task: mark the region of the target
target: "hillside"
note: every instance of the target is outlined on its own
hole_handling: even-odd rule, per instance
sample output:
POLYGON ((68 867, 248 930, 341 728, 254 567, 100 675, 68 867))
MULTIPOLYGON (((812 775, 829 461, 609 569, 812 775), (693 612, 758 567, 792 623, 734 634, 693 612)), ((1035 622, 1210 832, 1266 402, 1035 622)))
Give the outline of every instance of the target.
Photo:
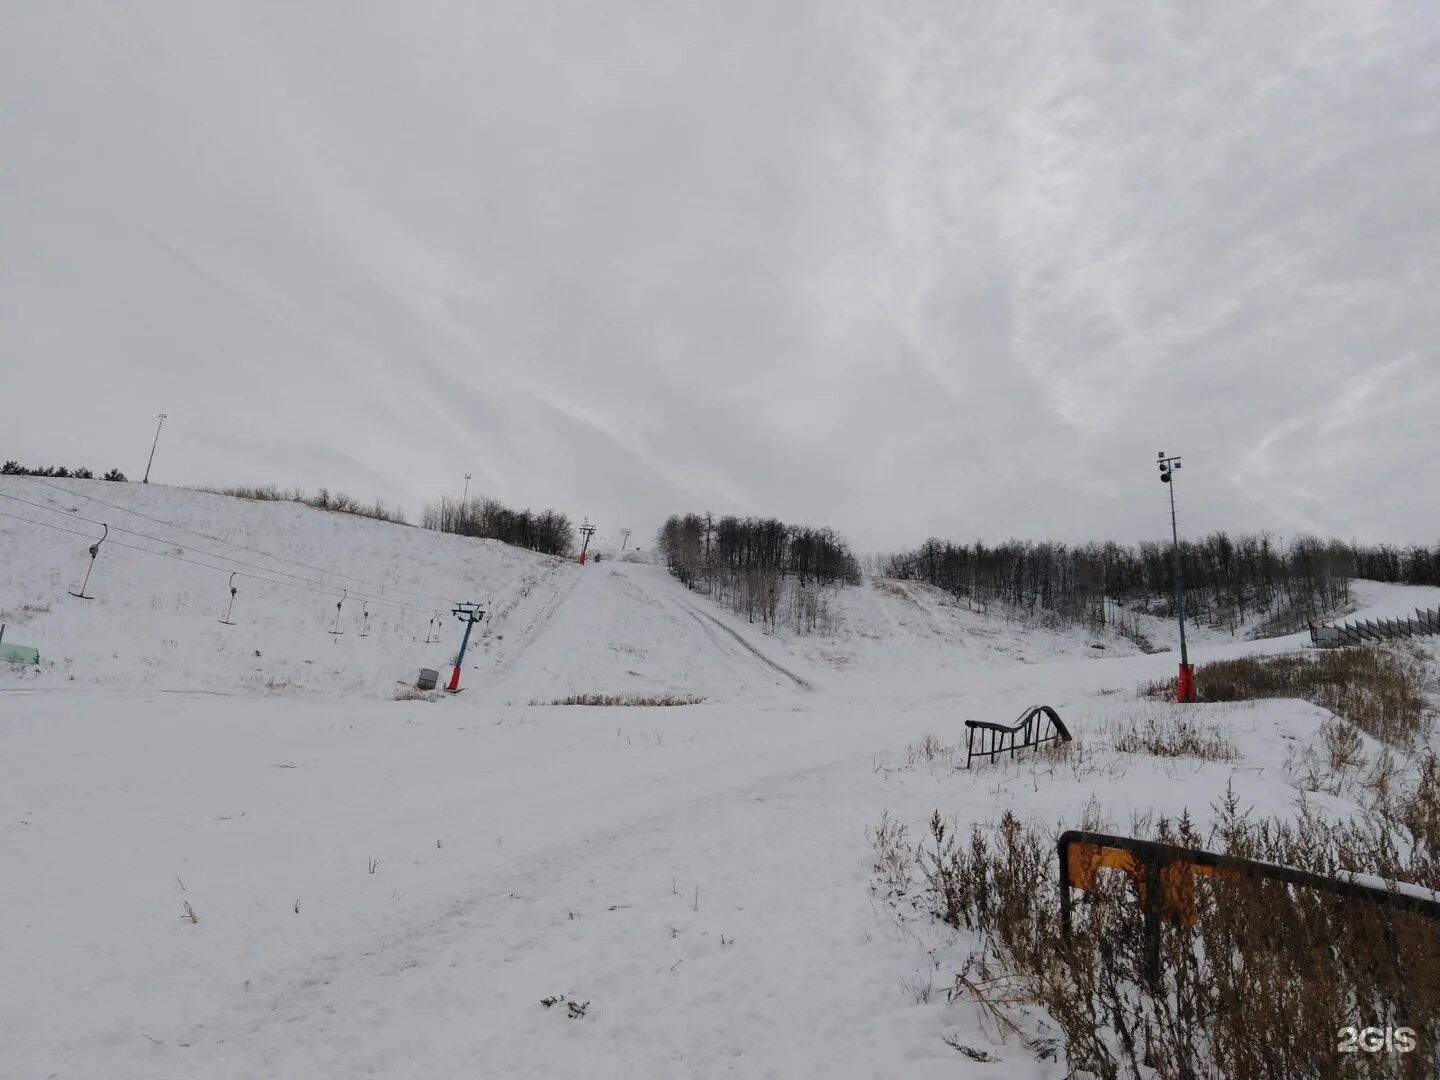
POLYGON ((251 501, 184 489, 91 481, 0 477, 0 614, 9 641, 39 648, 42 668, 0 671, 0 685, 40 688, 89 687, 250 694, 341 694, 388 697, 413 681, 420 667, 449 670, 461 629, 449 610, 454 601, 476 600, 488 608, 467 656, 466 686, 478 696, 520 702, 588 693, 691 693, 711 697, 776 692, 862 678, 884 682, 905 674, 952 672, 976 662, 1025 663, 1048 657, 1137 652, 1121 637, 1042 629, 970 613, 938 591, 920 584, 882 581, 825 593, 828 616, 823 632, 767 634, 683 588, 658 566, 609 558, 585 567, 498 544, 321 511, 295 503, 251 501), (85 600, 69 595, 84 581, 90 544, 103 535, 110 528, 97 556, 85 600), (224 625, 232 573, 236 571, 233 626, 224 625))
POLYGON ((459 600, 479 600, 495 613, 494 625, 521 625, 541 612, 574 571, 570 564, 488 541, 477 541, 279 502, 258 502, 154 485, 5 477, 0 483, 0 524, 0 620, 8 624, 6 640, 34 645, 42 655, 41 671, 6 672, 9 684, 45 688, 95 686, 249 694, 340 693, 389 696, 399 683, 412 683, 420 666, 440 668, 452 659, 460 640, 449 608, 459 600), (100 546, 85 601, 69 595, 85 578, 89 546, 104 533, 107 523, 110 537, 100 546), (233 626, 224 626, 232 572, 237 572, 233 626))
MULTIPOLYGON (((1022 629, 910 584, 880 581, 836 593, 828 634, 764 634, 680 587, 660 566, 609 558, 584 568, 487 543, 271 503, 252 503, 163 487, 6 479, 0 530, 0 599, 10 639, 38 645, 45 667, 0 670, 0 916, 0 1074, 172 1078, 530 1075, 1064 1077, 1067 1065, 1006 1035, 972 997, 946 998, 975 941, 882 889, 872 839, 883 821, 918 840, 936 809, 961 832, 1010 811, 1048 827, 1104 822, 1120 830, 1187 810, 1203 829, 1228 789, 1248 812, 1291 816, 1303 800, 1326 821, 1345 821, 1371 797, 1362 779, 1389 751, 1359 734, 1353 763, 1315 788, 1333 717, 1295 699, 1179 707, 1137 695, 1137 683, 1173 673, 1174 654, 1142 655, 1080 633, 1022 629), (429 593, 486 599, 495 611, 465 670, 466 693, 433 702, 391 699, 421 664, 443 665, 458 635, 446 611, 443 642, 426 644, 429 593), (1009 720, 1031 701, 1055 705, 1077 738, 1067 756, 964 768, 965 720, 1009 720), (1164 756, 1137 746, 1134 732, 1203 731, 1235 749, 1230 757, 1164 756), (690 707, 557 707, 546 703, 576 692, 703 696, 690 707), (94 530, 82 518, 108 521, 114 539, 163 554, 101 546, 87 601, 72 598, 94 530), (231 627, 221 626, 231 559, 248 562, 231 627), (334 637, 335 590, 353 587, 334 637), (984 1051, 986 1062, 961 1059, 947 1040, 984 1051), (359 621, 359 593, 372 597, 369 635, 359 621)), ((1361 612, 1437 601, 1437 591, 1360 587, 1361 612)), ((1195 659, 1294 649, 1299 639, 1200 645, 1195 659)), ((1417 765, 1402 757, 1390 782, 1409 784, 1417 765)))

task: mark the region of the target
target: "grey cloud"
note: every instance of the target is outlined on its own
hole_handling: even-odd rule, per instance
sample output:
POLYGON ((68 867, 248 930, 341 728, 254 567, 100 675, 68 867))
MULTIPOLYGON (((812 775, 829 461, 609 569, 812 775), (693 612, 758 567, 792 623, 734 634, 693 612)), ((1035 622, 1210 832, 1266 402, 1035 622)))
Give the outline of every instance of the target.
POLYGON ((1150 460, 1158 448, 1187 455, 1180 492, 1186 528, 1305 530, 1418 541, 1440 534, 1440 510, 1414 494, 1435 454, 1440 216, 1440 27, 1423 4, 1345 0, 1300 4, 913 3, 151 4, 12 5, 0 51, 0 333, 4 456, 141 471, 155 411, 177 425, 156 460, 160 480, 321 485, 418 507, 475 472, 474 490, 649 531, 672 509, 755 512, 836 525, 862 547, 893 548, 928 536, 1157 536, 1166 526, 1150 460))

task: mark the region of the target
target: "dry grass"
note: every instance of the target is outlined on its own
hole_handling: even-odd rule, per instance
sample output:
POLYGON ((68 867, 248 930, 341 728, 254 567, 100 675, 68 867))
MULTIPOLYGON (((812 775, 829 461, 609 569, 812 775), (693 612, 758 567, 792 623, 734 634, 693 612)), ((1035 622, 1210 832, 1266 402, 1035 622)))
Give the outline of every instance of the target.
MULTIPOLYGON (((977 936, 981 947, 957 978, 952 998, 973 997, 1015 1031, 1032 1023, 1032 1007, 1038 1003, 1062 1032, 1069 1066, 1105 1078, 1304 1078, 1434 1076, 1435 1037, 1440 1031, 1440 934, 1434 920, 1274 883, 1204 878, 1196 880, 1197 917, 1190 926, 1168 921, 1161 933, 1161 978, 1153 985, 1147 978, 1143 917, 1132 880, 1120 871, 1101 872, 1094 892, 1077 894, 1070 945, 1060 943, 1058 871, 1052 834, 1007 812, 994 832, 975 828, 962 842, 936 813, 916 853, 928 909, 938 920, 977 936), (1339 1030, 1346 1025, 1414 1028, 1422 1050, 1412 1054, 1338 1054, 1339 1030), (981 1002, 976 988, 1004 988, 981 1002)), ((1155 840, 1295 866, 1325 874, 1351 869, 1435 888, 1440 883, 1440 771, 1432 757, 1414 785, 1346 825, 1322 819, 1304 807, 1296 821, 1251 820, 1229 791, 1215 807, 1215 827, 1203 835, 1186 815, 1139 830, 1155 840)), ((878 853, 903 850, 903 839, 883 823, 874 836, 878 853)), ((900 865, 893 854, 877 857, 876 872, 892 880, 900 865)))
MULTIPOLYGON (((1267 698, 1301 698, 1345 718, 1371 736, 1393 746, 1408 747, 1428 731, 1434 714, 1426 696, 1434 687, 1423 654, 1413 646, 1331 649, 1311 655, 1298 653, 1251 657, 1201 664, 1196 669, 1196 692, 1201 701, 1237 701, 1267 698)), ((1141 684, 1142 695, 1174 701, 1174 679, 1141 684)))
POLYGON ((1113 738, 1114 749, 1122 753, 1145 754, 1158 757, 1189 758, 1220 762, 1237 761, 1241 756, 1239 750, 1219 725, 1197 718, 1192 711, 1184 714, 1178 712, 1132 717, 1121 726, 1113 738))
POLYGON ((874 872, 881 885, 886 896, 905 896, 912 887, 915 853, 909 842, 908 831, 905 825, 892 819, 887 811, 882 814, 879 825, 865 834, 875 850, 874 872))
POLYGON ((252 501, 278 501, 297 502, 317 509, 363 517, 395 524, 407 524, 402 511, 397 508, 388 508, 378 499, 372 504, 364 504, 353 497, 342 493, 332 493, 322 487, 314 496, 297 489, 283 489, 272 485, 243 485, 218 487, 198 485, 190 489, 252 501))
POLYGON ((48 603, 36 602, 26 602, 13 609, 0 610, 0 623, 12 623, 16 625, 22 625, 29 621, 35 614, 49 614, 52 606, 48 603))
POLYGON ((954 766, 957 748, 944 745, 935 733, 925 733, 919 742, 907 746, 906 757, 906 766, 913 766, 921 763, 932 764, 936 762, 954 766))
POLYGON ((542 705, 567 706, 571 705, 590 706, 660 707, 668 707, 698 704, 704 701, 703 697, 691 695, 667 695, 609 694, 587 693, 555 699, 549 702, 531 701, 531 705, 542 705))

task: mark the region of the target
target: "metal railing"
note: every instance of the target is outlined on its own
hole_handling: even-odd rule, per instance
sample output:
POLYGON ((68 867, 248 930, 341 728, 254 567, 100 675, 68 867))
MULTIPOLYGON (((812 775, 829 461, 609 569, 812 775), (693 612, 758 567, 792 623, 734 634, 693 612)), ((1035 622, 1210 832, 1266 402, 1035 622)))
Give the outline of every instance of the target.
POLYGON ((1440 895, 1427 890, 1405 891, 1393 886, 1364 883, 1358 875, 1331 877, 1280 865, 1115 835, 1069 830, 1060 835, 1058 846, 1062 941, 1069 943, 1071 932, 1071 889, 1091 890, 1096 870, 1104 868, 1124 870, 1136 883, 1144 910, 1147 955, 1146 972, 1152 982, 1158 981, 1161 917, 1163 912, 1189 924, 1197 917, 1194 895, 1195 876, 1225 877, 1234 880, 1271 880, 1440 919, 1440 895))
POLYGON ((1017 750, 1035 747, 1054 742, 1070 742, 1072 737, 1054 708, 1047 706, 1032 706, 1027 707, 1014 724, 1008 725, 975 720, 966 721, 967 733, 967 769, 975 757, 988 757, 993 762, 997 756, 1007 752, 1013 757, 1017 750), (977 738, 981 748, 976 748, 977 738))

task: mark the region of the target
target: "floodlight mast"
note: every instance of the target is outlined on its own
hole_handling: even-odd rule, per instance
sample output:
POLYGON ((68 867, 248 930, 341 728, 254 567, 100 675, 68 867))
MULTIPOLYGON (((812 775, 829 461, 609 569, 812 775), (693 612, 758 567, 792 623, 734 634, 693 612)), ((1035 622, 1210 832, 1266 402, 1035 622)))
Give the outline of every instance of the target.
POLYGON ((160 433, 164 421, 168 414, 162 412, 158 414, 158 420, 156 432, 152 445, 152 450, 147 462, 147 466, 142 483, 148 485, 148 479, 160 433))
POLYGON ((1185 602, 1176 513, 1174 473, 1181 468, 1181 456, 1167 457, 1162 450, 1156 455, 1161 482, 1168 485, 1172 526, 1172 570, 1180 643, 1180 662, 1177 680, 1177 702, 1190 703, 1195 701, 1194 670, 1188 659, 1185 624, 1185 602))

